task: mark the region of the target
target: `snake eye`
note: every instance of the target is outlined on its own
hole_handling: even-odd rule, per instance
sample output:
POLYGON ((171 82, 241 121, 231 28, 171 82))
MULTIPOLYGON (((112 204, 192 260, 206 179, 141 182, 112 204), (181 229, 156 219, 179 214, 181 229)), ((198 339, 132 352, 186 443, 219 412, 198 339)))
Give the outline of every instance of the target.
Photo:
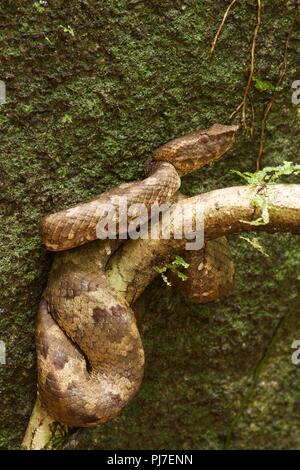
POLYGON ((206 134, 204 134, 202 138, 202 142, 204 143, 208 143, 209 141, 210 140, 208 135, 206 134))

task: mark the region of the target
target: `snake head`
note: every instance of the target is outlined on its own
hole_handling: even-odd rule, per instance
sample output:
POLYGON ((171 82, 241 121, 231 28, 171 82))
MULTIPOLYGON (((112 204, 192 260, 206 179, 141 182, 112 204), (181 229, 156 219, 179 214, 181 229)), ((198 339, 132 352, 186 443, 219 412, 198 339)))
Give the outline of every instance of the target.
POLYGON ((152 157, 152 161, 164 161, 172 164, 176 169, 180 176, 184 175, 213 162, 218 159, 228 151, 233 145, 235 140, 235 136, 239 126, 233 125, 225 125, 215 124, 207 130, 200 130, 172 140, 155 150, 152 157))

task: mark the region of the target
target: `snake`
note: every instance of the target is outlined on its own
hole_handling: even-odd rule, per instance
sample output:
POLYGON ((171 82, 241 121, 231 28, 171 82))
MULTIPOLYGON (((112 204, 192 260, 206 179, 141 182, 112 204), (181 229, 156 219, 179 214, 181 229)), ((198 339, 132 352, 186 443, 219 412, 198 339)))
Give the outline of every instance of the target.
MULTIPOLYGON (((199 130, 174 139, 156 149, 145 163, 146 178, 111 189, 88 201, 46 216, 41 223, 41 238, 47 249, 55 253, 47 284, 40 303, 37 322, 36 341, 38 372, 38 396, 43 406, 52 418, 71 427, 88 427, 102 424, 118 415, 140 388, 144 371, 144 351, 134 311, 122 295, 112 288, 106 275, 106 266, 113 253, 117 252, 123 241, 121 236, 127 229, 116 223, 119 231, 116 239, 99 240, 97 228, 107 213, 102 209, 108 205, 116 208, 121 198, 126 199, 128 205, 142 203, 150 210, 153 204, 161 204, 172 199, 179 192, 181 177, 216 161, 233 146, 238 126, 215 124, 207 130, 199 130)), ((177 286, 186 295, 196 301, 204 300, 200 293, 205 291, 206 300, 212 300, 221 295, 222 286, 221 273, 229 256, 224 238, 210 242, 201 252, 188 252, 190 276, 184 286, 177 286), (217 264, 214 255, 216 249, 226 257, 217 264), (211 286, 217 277, 218 281, 215 291, 211 286)), ((233 268, 230 263, 225 279, 232 279, 233 268)), ((134 216, 128 214, 128 224, 134 216)), ((226 281, 226 290, 231 281, 226 281)))

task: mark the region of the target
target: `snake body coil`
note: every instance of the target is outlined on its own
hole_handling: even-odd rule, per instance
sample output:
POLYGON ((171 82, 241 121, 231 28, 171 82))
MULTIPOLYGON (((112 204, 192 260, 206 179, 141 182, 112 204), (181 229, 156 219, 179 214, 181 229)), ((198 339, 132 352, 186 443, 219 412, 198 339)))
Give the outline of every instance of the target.
POLYGON ((233 145, 237 126, 214 125, 207 131, 199 131, 169 142, 154 152, 147 164, 148 177, 144 180, 111 190, 90 201, 48 216, 43 220, 41 228, 43 241, 49 250, 59 252, 55 256, 48 283, 40 305, 37 328, 37 347, 39 395, 42 403, 53 418, 71 426, 93 426, 104 422, 117 415, 138 390, 143 376, 144 356, 143 348, 133 311, 121 295, 112 289, 105 275, 105 269, 108 259, 120 244, 119 240, 97 241, 97 225, 106 214, 102 211, 105 203, 116 207, 120 198, 126 198, 128 205, 143 202, 149 209, 154 202, 160 204, 170 199, 180 186, 180 176, 203 166, 219 158, 233 145))

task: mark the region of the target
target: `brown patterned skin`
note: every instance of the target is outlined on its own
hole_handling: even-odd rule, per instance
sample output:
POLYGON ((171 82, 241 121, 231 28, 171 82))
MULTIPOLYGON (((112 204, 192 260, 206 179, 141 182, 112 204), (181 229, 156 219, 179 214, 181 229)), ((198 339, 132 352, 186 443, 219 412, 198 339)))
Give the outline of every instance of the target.
POLYGON ((37 328, 38 388, 41 401, 53 418, 70 426, 83 427, 94 426, 107 421, 117 415, 138 390, 143 376, 144 356, 143 348, 133 311, 121 295, 110 286, 105 276, 105 267, 110 256, 119 246, 119 240, 96 241, 96 227, 103 214, 101 204, 109 202, 115 205, 117 197, 126 197, 129 205, 141 201, 149 208, 155 202, 161 203, 169 200, 180 186, 180 174, 200 168, 218 158, 232 146, 237 127, 216 125, 207 131, 199 131, 172 141, 161 147, 153 154, 151 175, 143 181, 133 183, 107 192, 95 199, 46 217, 42 224, 42 238, 48 249, 61 252, 56 254, 44 295, 40 305, 37 328))
POLYGON ((41 224, 41 231, 43 242, 50 251, 59 251, 73 248, 97 239, 96 228, 101 218, 106 215, 103 211, 103 204, 115 204, 116 197, 126 197, 129 205, 136 203, 144 203, 148 208, 155 202, 160 204, 170 199, 180 186, 180 176, 193 171, 213 162, 218 159, 231 148, 234 142, 238 126, 227 126, 216 124, 206 131, 201 130, 173 140, 167 143, 156 150, 150 160, 146 162, 147 171, 151 175, 143 181, 131 183, 125 187, 113 189, 92 200, 47 216, 41 224))
POLYGON ((188 251, 181 255, 190 266, 183 272, 187 277, 187 281, 183 281, 176 275, 170 272, 170 278, 172 283, 181 294, 195 303, 205 303, 217 300, 229 293, 233 287, 234 275, 234 265, 231 259, 228 243, 226 237, 222 237, 218 239, 209 241, 205 245, 203 249, 199 251, 188 251))
MULTIPOLYGON (((198 251, 184 251, 181 255, 190 266, 183 272, 188 278, 184 281, 176 274, 171 271, 169 273, 170 281, 183 296, 193 302, 201 304, 214 301, 223 297, 232 290, 234 281, 234 264, 231 259, 231 255, 229 245, 225 236, 214 240, 207 241, 202 249, 198 251)), ((172 199, 172 202, 179 202, 188 198, 178 191, 172 199)))
POLYGON ((175 168, 180 176, 184 175, 213 162, 218 159, 231 148, 234 142, 238 126, 227 126, 216 124, 206 131, 198 131, 185 135, 184 138, 177 138, 158 148, 153 154, 153 160, 158 161, 163 161, 171 163, 175 168))
POLYGON ((133 182, 118 188, 115 188, 89 201, 47 216, 43 221, 41 225, 41 231, 43 242, 50 251, 60 251, 76 247, 98 239, 96 231, 97 225, 101 219, 107 215, 104 206, 108 204, 118 208, 118 197, 127 198, 128 206, 139 203, 143 203, 149 208, 156 202, 159 204, 170 199, 180 186, 180 179, 174 167, 170 163, 161 162, 156 167, 154 173, 143 181, 133 182))
POLYGON ((74 426, 88 426, 100 424, 115 416, 138 390, 143 376, 144 355, 142 345, 133 312, 121 296, 111 289, 104 275, 105 262, 112 252, 111 243, 98 241, 76 249, 57 254, 50 274, 47 288, 40 306, 37 333, 38 368, 39 376, 39 392, 42 403, 46 404, 48 412, 59 421, 74 426))

